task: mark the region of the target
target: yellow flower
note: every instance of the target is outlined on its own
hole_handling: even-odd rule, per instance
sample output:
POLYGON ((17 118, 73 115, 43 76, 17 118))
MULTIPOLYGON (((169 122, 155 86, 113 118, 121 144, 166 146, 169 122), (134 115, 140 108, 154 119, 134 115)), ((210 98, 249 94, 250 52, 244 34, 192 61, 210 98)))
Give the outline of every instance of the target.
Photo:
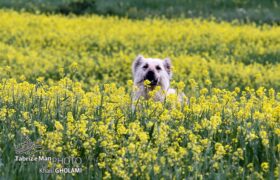
POLYGON ((249 163, 247 166, 248 170, 251 172, 253 172, 254 168, 254 164, 253 163, 249 163))
POLYGON ((213 167, 216 171, 217 170, 219 169, 219 165, 216 161, 213 165, 213 167))
POLYGON ((254 131, 253 131, 249 133, 246 138, 250 141, 255 141, 253 140, 258 139, 258 137, 255 133, 254 131))
POLYGON ((40 83, 44 82, 44 77, 39 77, 36 79, 38 83, 40 83))
POLYGON ((134 153, 136 148, 135 145, 135 144, 130 143, 128 147, 128 149, 130 153, 134 153))
POLYGON ((21 129, 20 130, 23 135, 29 135, 31 133, 30 130, 29 130, 25 127, 21 127, 21 129))
POLYGON ((56 147, 56 152, 60 153, 61 151, 62 153, 62 147, 56 147))
POLYGON ((182 92, 183 91, 185 86, 184 82, 181 81, 177 84, 178 92, 182 92))
POLYGON ((127 82, 128 86, 133 86, 133 81, 132 80, 128 80, 127 82))
POLYGON ((190 84, 192 89, 198 88, 197 87, 198 85, 194 79, 190 79, 190 84))
POLYGON ((263 162, 262 164, 261 162, 261 167, 264 172, 268 172, 269 168, 269 163, 267 162, 263 162))
POLYGON ((61 131, 65 129, 64 128, 62 124, 58 121, 55 121, 55 127, 57 131, 61 131))
POLYGON ((38 131, 40 135, 44 135, 45 134, 47 130, 46 131, 46 126, 41 123, 38 121, 34 121, 34 126, 37 127, 38 131))
POLYGON ((70 70, 73 72, 77 70, 78 68, 78 63, 76 62, 72 62, 72 64, 70 66, 70 70))
POLYGON ((154 173, 157 174, 160 172, 160 166, 156 165, 154 165, 153 170, 154 168, 154 173))
POLYGON ((217 115, 213 116, 212 116, 210 120, 210 124, 213 130, 216 130, 219 125, 220 125, 222 121, 221 122, 221 117, 217 115))
POLYGON ((216 150, 215 154, 213 158, 216 160, 222 159, 223 157, 226 153, 226 152, 223 145, 220 143, 216 143, 215 146, 215 150, 216 150))
POLYGON ((200 90, 200 94, 203 95, 207 94, 208 93, 208 89, 206 88, 204 88, 200 90))
POLYGON ((279 164, 275 167, 274 172, 274 176, 275 178, 279 178, 280 165, 279 164))
POLYGON ((105 171, 105 174, 103 178, 103 179, 107 180, 105 179, 111 179, 111 174, 107 171, 105 171))
POLYGON ((145 80, 144 83, 145 86, 149 86, 151 82, 149 80, 145 80))
POLYGON ((206 85, 210 86, 212 83, 210 79, 206 79, 205 82, 206 85))

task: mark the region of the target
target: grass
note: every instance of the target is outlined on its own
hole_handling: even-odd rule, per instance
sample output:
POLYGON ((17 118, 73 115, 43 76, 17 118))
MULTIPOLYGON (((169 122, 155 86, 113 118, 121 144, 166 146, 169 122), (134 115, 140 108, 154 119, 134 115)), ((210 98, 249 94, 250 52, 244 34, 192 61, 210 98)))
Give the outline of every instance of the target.
POLYGON ((105 15, 117 15, 119 16, 140 19, 151 16, 172 18, 185 17, 192 18, 199 17, 206 18, 213 17, 219 20, 224 20, 231 21, 237 19, 244 22, 271 23, 279 23, 280 18, 279 9, 279 2, 275 0, 264 1, 258 0, 199 0, 195 1, 191 0, 176 0, 172 1, 164 0, 157 0, 153 1, 143 0, 140 1, 136 0, 109 0, 105 1, 99 0, 62 0, 58 1, 48 0, 41 1, 37 0, 2 0, 0 3, 0 7, 12 8, 19 10, 25 10, 35 12, 51 12, 67 14, 71 13, 78 14, 84 14, 93 13, 105 15))

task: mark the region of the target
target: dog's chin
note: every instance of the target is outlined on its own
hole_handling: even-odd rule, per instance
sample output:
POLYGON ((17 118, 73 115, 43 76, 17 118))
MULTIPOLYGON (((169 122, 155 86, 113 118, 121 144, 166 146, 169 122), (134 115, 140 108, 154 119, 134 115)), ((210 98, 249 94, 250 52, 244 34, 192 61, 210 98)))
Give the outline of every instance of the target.
POLYGON ((148 85, 153 86, 157 86, 158 84, 158 82, 152 82, 148 85))
POLYGON ((151 82, 148 86, 148 88, 152 90, 156 88, 157 86, 161 86, 160 85, 159 81, 151 81, 151 82))
MULTIPOLYGON (((158 81, 151 81, 151 83, 147 86, 152 89, 153 89, 157 86, 160 86, 160 82, 158 81)), ((144 87, 144 81, 149 79, 143 79, 141 80, 136 84, 143 85, 144 87)))

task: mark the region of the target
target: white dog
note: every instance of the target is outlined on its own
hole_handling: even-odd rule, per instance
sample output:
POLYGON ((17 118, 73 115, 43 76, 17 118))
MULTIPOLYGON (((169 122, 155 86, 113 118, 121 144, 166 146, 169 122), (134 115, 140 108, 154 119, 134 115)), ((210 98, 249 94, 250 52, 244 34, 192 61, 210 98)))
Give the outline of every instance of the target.
POLYGON ((149 99, 149 92, 155 89, 156 86, 161 86, 160 91, 156 92, 155 97, 153 97, 155 101, 162 101, 164 100, 166 95, 176 93, 176 91, 175 90, 170 88, 170 80, 172 75, 171 68, 171 59, 167 58, 163 60, 154 58, 145 58, 141 55, 138 55, 134 61, 132 67, 133 76, 134 80, 134 85, 138 87, 138 89, 134 94, 134 100, 139 99, 142 95, 145 99, 149 99), (149 86, 145 86, 144 83, 145 80, 149 80, 150 82, 149 86))

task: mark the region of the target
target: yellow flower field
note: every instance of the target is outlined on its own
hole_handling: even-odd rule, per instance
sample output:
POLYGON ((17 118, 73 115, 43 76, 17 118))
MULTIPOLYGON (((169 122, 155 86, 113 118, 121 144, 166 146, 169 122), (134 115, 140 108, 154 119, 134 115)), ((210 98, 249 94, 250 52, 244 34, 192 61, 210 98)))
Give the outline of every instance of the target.
POLYGON ((248 178, 253 179, 280 178, 280 50, 280 27, 276 25, 270 26, 209 21, 198 19, 177 19, 173 20, 159 19, 132 20, 113 17, 87 16, 37 15, 0 10, 0 17, 0 159, 0 178, 36 179, 41 178, 130 179, 180 179, 184 178, 205 179, 235 179, 248 178), (133 86, 131 72, 132 61, 139 53, 149 57, 172 58, 174 78, 171 85, 180 93, 184 92, 187 96, 183 103, 178 102, 176 95, 169 95, 163 103, 140 99, 137 103, 132 101, 133 86), (62 161, 48 161, 46 167, 51 168, 59 168, 67 166, 83 168, 81 173, 41 173, 41 162, 28 160, 19 162, 15 159, 25 137, 28 137, 25 157, 45 156, 58 158, 69 157, 81 158, 82 163, 66 163, 62 161), (137 107, 134 112, 132 108, 133 104, 137 107), (35 151, 40 145, 40 150, 35 151))

